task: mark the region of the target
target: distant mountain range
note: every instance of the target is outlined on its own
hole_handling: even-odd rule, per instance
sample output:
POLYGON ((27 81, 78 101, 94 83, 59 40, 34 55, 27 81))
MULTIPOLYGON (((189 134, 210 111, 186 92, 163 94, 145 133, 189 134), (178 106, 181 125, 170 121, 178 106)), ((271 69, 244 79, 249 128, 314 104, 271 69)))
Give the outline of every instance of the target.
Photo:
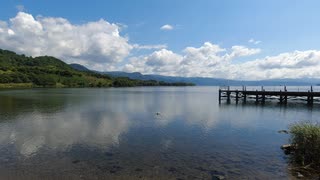
MULTIPOLYGON (((199 86, 243 86, 241 85, 248 86, 279 86, 283 85, 290 86, 305 86, 316 85, 320 84, 320 79, 313 78, 295 79, 276 79, 264 80, 252 81, 232 80, 219 78, 197 77, 184 77, 166 76, 150 74, 149 75, 145 75, 138 72, 129 73, 120 71, 103 72, 93 71, 101 74, 106 74, 115 77, 127 77, 131 79, 146 80, 152 80, 170 82, 184 82, 193 83, 199 86)), ((77 70, 84 71, 92 71, 84 66, 77 64, 70 64, 70 66, 77 70)))

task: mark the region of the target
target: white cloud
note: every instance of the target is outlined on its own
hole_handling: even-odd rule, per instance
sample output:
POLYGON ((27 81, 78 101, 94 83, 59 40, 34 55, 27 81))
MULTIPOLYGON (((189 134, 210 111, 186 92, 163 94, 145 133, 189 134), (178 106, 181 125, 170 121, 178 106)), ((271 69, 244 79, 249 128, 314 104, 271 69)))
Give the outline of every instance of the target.
POLYGON ((254 38, 252 38, 248 40, 248 42, 256 45, 261 43, 261 41, 253 39, 254 38))
POLYGON ((15 32, 13 30, 9 29, 8 28, 7 32, 9 36, 11 36, 15 34, 15 32))
POLYGON ((164 25, 159 29, 167 31, 175 29, 174 28, 172 25, 166 24, 164 25))
POLYGON ((225 57, 231 59, 237 58, 238 57, 249 56, 260 53, 261 51, 261 49, 255 48, 250 48, 243 46, 235 45, 237 46, 232 46, 231 48, 232 52, 231 53, 226 55, 225 57))
POLYGON ((287 53, 283 53, 275 56, 268 56, 264 58, 251 61, 242 64, 236 68, 237 74, 242 76, 244 80, 245 79, 261 79, 284 78, 304 78, 309 77, 320 78, 320 71, 319 73, 320 65, 320 51, 314 50, 310 50, 306 51, 296 51, 287 53), (247 69, 246 73, 243 69, 247 69))
POLYGON ((158 49, 163 49, 167 48, 167 45, 165 44, 148 45, 143 45, 135 44, 132 46, 136 49, 140 50, 142 49, 143 51, 143 49, 147 50, 158 49))
POLYGON ((0 48, 7 49, 33 56, 50 55, 60 58, 68 62, 73 62, 82 61, 86 64, 92 66, 88 68, 102 64, 111 65, 120 62, 128 56, 133 47, 128 41, 128 38, 121 36, 119 32, 121 28, 119 25, 108 22, 102 19, 97 21, 76 25, 63 18, 45 17, 40 16, 35 18, 30 14, 22 12, 20 12, 13 18, 11 18, 9 22, 0 21, 0 48))
POLYGON ((249 56, 260 52, 260 49, 252 49, 242 46, 237 46, 233 47, 229 50, 222 48, 218 45, 207 42, 198 48, 192 47, 188 47, 184 49, 183 54, 177 54, 169 50, 165 49, 151 53, 149 55, 131 58, 129 63, 125 65, 123 70, 132 72, 137 71, 144 73, 152 73, 165 75, 186 76, 203 76, 216 77, 225 76, 224 72, 226 67, 228 67, 232 60, 237 57, 244 56, 249 56))
POLYGON ((146 64, 150 66, 160 66, 173 65, 177 65, 181 62, 182 58, 181 56, 176 54, 171 51, 165 49, 161 49, 163 50, 153 52, 152 54, 146 57, 146 64))
POLYGON ((183 52, 185 53, 183 62, 182 63, 183 65, 190 66, 198 66, 200 65, 213 66, 219 63, 224 60, 221 55, 220 53, 224 52, 227 50, 222 48, 218 45, 213 44, 209 42, 205 42, 202 46, 198 48, 192 47, 187 47, 183 52))
POLYGON ((148 55, 130 58, 129 63, 125 64, 122 70, 129 72, 141 72, 150 74, 152 73, 159 74, 174 75, 178 75, 176 72, 176 67, 180 65, 183 58, 181 55, 172 52, 172 51, 166 49, 163 49, 156 51, 148 55))
POLYGON ((260 49, 249 48, 244 46, 233 46, 230 48, 222 48, 218 45, 207 42, 198 48, 192 47, 186 47, 181 55, 165 49, 160 51, 156 51, 148 55, 131 58, 129 63, 126 64, 124 70, 131 71, 129 72, 137 71, 148 74, 156 74, 195 77, 193 76, 204 77, 208 77, 251 80, 281 78, 308 78, 306 77, 320 78, 320 51, 316 50, 300 51, 295 51, 257 59, 240 63, 236 63, 233 61, 239 57, 250 56, 259 53, 260 49))

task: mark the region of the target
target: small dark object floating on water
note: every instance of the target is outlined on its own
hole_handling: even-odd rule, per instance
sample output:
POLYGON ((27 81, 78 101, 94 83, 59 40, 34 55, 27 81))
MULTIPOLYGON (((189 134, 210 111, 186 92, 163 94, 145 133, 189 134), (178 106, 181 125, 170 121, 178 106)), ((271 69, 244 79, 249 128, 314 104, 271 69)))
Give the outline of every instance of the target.
POLYGON ((279 130, 278 133, 290 134, 289 133, 289 131, 285 130, 279 130))

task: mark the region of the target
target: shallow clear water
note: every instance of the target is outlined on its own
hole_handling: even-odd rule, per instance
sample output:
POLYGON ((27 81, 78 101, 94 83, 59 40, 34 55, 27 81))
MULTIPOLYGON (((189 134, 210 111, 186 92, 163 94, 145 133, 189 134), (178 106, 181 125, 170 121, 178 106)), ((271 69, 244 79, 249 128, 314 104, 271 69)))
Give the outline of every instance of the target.
POLYGON ((288 168, 288 160, 279 147, 288 142, 288 135, 276 133, 281 129, 285 129, 292 123, 306 120, 316 122, 320 116, 319 105, 309 108, 303 103, 291 103, 286 106, 281 106, 274 102, 269 102, 264 105, 256 105, 250 102, 245 105, 232 103, 218 105, 218 87, 153 87, 151 88, 63 89, 7 90, 0 91, 0 179, 117 179, 213 179, 219 176, 223 176, 229 179, 284 179, 293 178, 288 168))

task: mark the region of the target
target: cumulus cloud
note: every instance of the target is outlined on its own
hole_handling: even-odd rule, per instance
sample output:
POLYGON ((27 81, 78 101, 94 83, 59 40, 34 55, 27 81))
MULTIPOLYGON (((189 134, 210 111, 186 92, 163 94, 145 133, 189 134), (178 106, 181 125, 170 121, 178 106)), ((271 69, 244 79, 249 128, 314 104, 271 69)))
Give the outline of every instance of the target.
POLYGON ((233 46, 230 48, 223 48, 218 45, 207 42, 198 48, 192 47, 187 47, 179 54, 166 49, 154 52, 148 55, 131 58, 129 63, 124 66, 124 70, 132 72, 137 71, 148 74, 156 74, 180 76, 195 77, 193 76, 204 77, 227 78, 233 79, 254 80, 263 79, 286 78, 320 78, 320 51, 315 50, 299 51, 295 51, 267 57, 241 62, 235 62, 233 61, 239 57, 248 57, 262 51, 260 49, 250 48, 243 46, 233 46))
POLYGON ((256 45, 261 43, 261 41, 253 39, 254 38, 252 38, 248 40, 248 42, 256 45))
POLYGON ((172 25, 166 24, 164 25, 159 29, 163 30, 168 31, 175 29, 174 28, 172 25))
POLYGON ((134 44, 133 46, 134 48, 140 50, 140 49, 144 50, 143 49, 147 50, 158 49, 163 49, 167 48, 167 45, 165 44, 148 45, 144 45, 134 44))
POLYGON ((152 54, 136 57, 134 57, 130 58, 129 63, 125 64, 122 70, 129 72, 141 72, 151 74, 151 73, 160 74, 173 75, 177 75, 176 71, 176 67, 180 65, 183 58, 182 56, 171 51, 166 49, 162 49, 151 53, 152 54))
POLYGON ((182 59, 182 57, 181 56, 176 54, 171 51, 164 49, 162 49, 162 50, 154 52, 150 55, 146 57, 146 64, 150 66, 159 66, 172 65, 176 65, 180 63, 182 59))
POLYGON ((250 48, 243 46, 235 45, 237 46, 232 46, 231 48, 232 52, 230 54, 226 54, 225 58, 233 59, 238 57, 249 56, 260 53, 261 51, 261 49, 257 48, 250 48))
POLYGON ((225 68, 229 66, 234 58, 242 56, 249 56, 260 52, 260 49, 252 49, 242 46, 234 46, 229 49, 221 48, 219 45, 213 44, 209 42, 205 42, 202 46, 197 48, 193 47, 188 47, 183 50, 182 54, 178 54, 166 49, 159 50, 152 53, 148 55, 137 57, 131 58, 129 63, 125 65, 123 70, 132 72, 137 71, 145 73, 153 73, 165 75, 188 76, 206 76, 211 77, 224 76, 225 68))
POLYGON ((19 12, 15 17, 10 19, 9 22, 0 21, 0 48, 7 49, 33 56, 50 55, 60 58, 68 62, 83 61, 85 65, 93 66, 100 64, 113 64, 121 61, 128 56, 133 47, 128 41, 128 38, 121 36, 119 32, 121 27, 116 24, 110 23, 102 19, 98 21, 90 22, 78 25, 70 23, 67 19, 61 18, 45 17, 39 16, 35 18, 30 14, 23 12, 19 12))
POLYGON ((246 79, 262 79, 285 78, 305 78, 309 77, 320 78, 320 71, 319 73, 320 65, 320 51, 314 50, 309 50, 307 51, 297 51, 286 53, 282 53, 278 55, 274 56, 268 56, 264 58, 251 61, 241 64, 235 68, 236 70, 235 77, 240 76, 246 79), (246 74, 245 72, 243 69, 246 69, 246 74))

